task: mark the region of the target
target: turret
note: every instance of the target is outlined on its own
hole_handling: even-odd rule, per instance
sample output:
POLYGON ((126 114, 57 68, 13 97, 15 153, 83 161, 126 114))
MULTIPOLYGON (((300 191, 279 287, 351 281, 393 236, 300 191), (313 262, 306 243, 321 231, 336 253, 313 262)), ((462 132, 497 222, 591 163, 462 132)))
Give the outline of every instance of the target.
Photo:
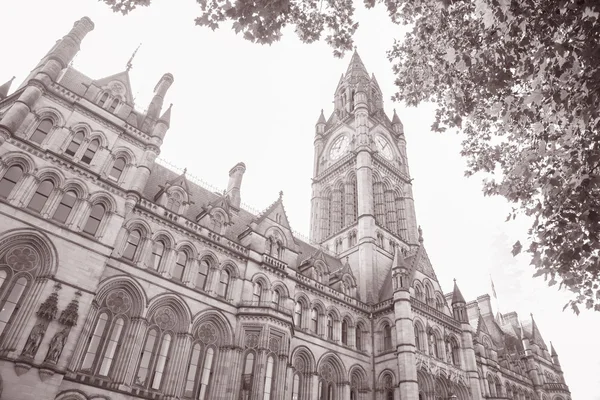
POLYGON ((326 118, 325 120, 323 109, 321 109, 321 113, 318 120, 316 124, 316 135, 322 134, 325 132, 326 122, 326 118))
POLYGON ((13 76, 10 80, 6 82, 2 85, 0 87, 0 100, 1 100, 7 97, 12 83, 15 78, 15 76, 13 76))
POLYGON ((246 166, 242 161, 233 167, 229 172, 229 180, 227 189, 226 196, 229 196, 231 206, 239 209, 241 204, 241 193, 240 193, 243 175, 246 170, 246 166))
POLYGON ((467 313, 466 306, 466 302, 456 282, 456 279, 454 279, 454 285, 452 299, 451 304, 453 311, 454 318, 463 323, 468 323, 467 313))
POLYGON ((174 81, 173 75, 169 73, 165 73, 161 78, 157 84, 154 89, 154 95, 148 108, 144 122, 141 129, 147 132, 151 129, 153 124, 157 119, 161 111, 163 104, 164 98, 168 90, 174 81))
POLYGON ((397 114, 395 108, 392 120, 392 127, 394 131, 397 135, 404 135, 403 125, 400 119, 397 114))
POLYGON ((66 68, 79 50, 82 40, 88 33, 94 29, 94 24, 88 17, 84 17, 74 23, 72 30, 60 40, 56 44, 35 69, 30 74, 21 87, 26 87, 24 91, 13 105, 4 115, 0 121, 0 145, 2 145, 6 139, 17 131, 30 111, 41 96, 43 91, 43 87, 56 80, 62 69, 66 68))
POLYGON ((552 341, 551 344, 551 357, 554 364, 556 366, 560 367, 560 362, 557 354, 553 346, 552 341))

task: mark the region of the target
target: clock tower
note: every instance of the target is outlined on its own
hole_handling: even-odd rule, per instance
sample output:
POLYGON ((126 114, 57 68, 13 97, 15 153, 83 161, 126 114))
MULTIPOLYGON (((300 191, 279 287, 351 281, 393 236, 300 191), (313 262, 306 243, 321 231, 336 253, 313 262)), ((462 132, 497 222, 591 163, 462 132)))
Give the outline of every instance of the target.
POLYGON ((359 284, 358 291, 360 299, 368 303, 378 303, 381 289, 390 272, 395 250, 405 252, 419 243, 406 151, 406 143, 401 122, 395 111, 392 120, 385 114, 381 91, 374 75, 370 76, 356 50, 346 72, 341 77, 334 95, 334 111, 327 120, 322 112, 317 122, 314 143, 314 160, 310 238, 312 243, 320 245, 348 263, 359 284))

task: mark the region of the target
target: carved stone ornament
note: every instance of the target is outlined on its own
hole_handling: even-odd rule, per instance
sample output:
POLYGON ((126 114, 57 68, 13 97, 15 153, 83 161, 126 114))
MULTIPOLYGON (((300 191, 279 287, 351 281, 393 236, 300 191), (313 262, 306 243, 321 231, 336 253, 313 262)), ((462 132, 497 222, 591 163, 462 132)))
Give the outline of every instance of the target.
POLYGON ((113 81, 109 83, 108 87, 114 95, 124 95, 126 91, 126 89, 124 85, 120 82, 116 81, 113 81))
POLYGON ((298 358, 295 363, 295 367, 296 371, 300 372, 304 372, 305 368, 305 361, 300 358, 298 358))
POLYGON ((259 336, 256 334, 252 333, 246 335, 245 342, 246 347, 251 348, 256 348, 258 345, 259 340, 259 336))
POLYGON ((167 307, 162 307, 164 308, 159 309, 155 315, 154 319, 156 324, 163 330, 168 330, 173 329, 177 321, 176 315, 171 308, 167 307))
POLYGON ((28 247, 19 247, 11 250, 6 256, 6 263, 13 269, 17 271, 28 271, 33 269, 37 267, 39 258, 36 252, 32 249, 28 247))
POLYGON ((58 294, 54 291, 40 306, 38 311, 37 316, 48 321, 52 321, 55 318, 58 311, 58 294))
POLYGON ((15 367, 14 365, 15 372, 17 376, 20 376, 28 372, 31 367, 31 365, 24 363, 19 362, 15 362, 15 367))
POLYGON ((111 311, 115 314, 122 314, 126 313, 130 309, 132 305, 132 301, 130 296, 123 290, 116 290, 109 294, 106 301, 106 304, 110 311, 111 311))
POLYGON ((46 331, 48 323, 47 321, 43 321, 34 326, 28 338, 21 354, 21 356, 30 358, 34 358, 40 345, 46 331))
POLYGON ((332 367, 328 364, 327 364, 323 366, 321 370, 321 374, 320 374, 323 379, 329 382, 333 382, 333 377, 334 375, 332 367))
POLYGON ((271 337, 273 338, 270 338, 268 347, 271 352, 276 353, 279 351, 280 345, 279 341, 277 338, 271 337))
POLYGON ((54 371, 49 369, 41 368, 40 370, 39 368, 38 374, 42 382, 46 381, 46 380, 54 375, 54 371))
POLYGON ((217 341, 217 336, 218 334, 216 328, 212 324, 208 323, 203 323, 198 329, 197 333, 198 337, 203 343, 207 344, 211 344, 217 341))
POLYGON ((61 354, 70 330, 70 328, 66 328, 56 333, 50 342, 49 348, 46 357, 44 361, 46 362, 56 364, 61 354))
POLYGON ((71 301, 68 305, 61 313, 59 318, 59 322, 63 325, 70 327, 77 325, 78 315, 78 297, 82 294, 79 292, 76 293, 76 298, 71 301))

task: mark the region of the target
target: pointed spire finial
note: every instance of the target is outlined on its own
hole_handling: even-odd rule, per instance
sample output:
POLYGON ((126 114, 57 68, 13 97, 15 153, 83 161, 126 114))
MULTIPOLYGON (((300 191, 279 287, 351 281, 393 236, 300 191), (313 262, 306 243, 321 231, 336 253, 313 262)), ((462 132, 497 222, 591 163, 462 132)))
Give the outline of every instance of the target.
POLYGON ((424 240, 423 239, 423 232, 421 226, 419 224, 418 230, 419 237, 418 239, 420 243, 421 241, 421 244, 424 240))
POLYGON ((184 176, 187 172, 187 168, 184 168, 183 173, 184 176))
POLYGON ((283 195, 283 191, 280 190, 279 195, 279 200, 282 200, 283 195))
POLYGON ((12 78, 5 83, 0 86, 0 99, 7 97, 9 91, 12 83, 15 78, 15 76, 12 77, 12 78))
POLYGON ((132 67, 132 63, 135 56, 137 52, 141 46, 142 43, 140 43, 136 49, 134 51, 132 55, 128 61, 126 67, 126 71, 128 72, 130 71, 132 67))

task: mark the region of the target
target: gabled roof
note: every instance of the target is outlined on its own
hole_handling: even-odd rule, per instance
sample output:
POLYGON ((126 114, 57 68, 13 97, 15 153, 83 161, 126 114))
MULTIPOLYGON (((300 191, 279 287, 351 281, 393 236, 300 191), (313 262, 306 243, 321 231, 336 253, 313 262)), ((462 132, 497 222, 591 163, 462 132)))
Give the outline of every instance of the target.
POLYGON ((282 226, 291 231, 291 228, 282 201, 283 193, 284 192, 280 191, 278 199, 268 207, 258 216, 256 218, 254 222, 258 224, 266 219, 270 219, 274 222, 278 223, 282 226), (283 217, 280 221, 276 221, 275 216, 278 214, 283 217))
POLYGON ((119 81, 124 85, 125 89, 125 96, 127 103, 133 106, 133 93, 128 71, 123 71, 94 81, 93 82, 96 86, 101 87, 107 86, 110 82, 115 81, 119 81))
POLYGON ((481 333, 485 333, 489 335, 489 331, 485 322, 481 314, 480 314, 478 319, 476 333, 478 335, 481 333))

